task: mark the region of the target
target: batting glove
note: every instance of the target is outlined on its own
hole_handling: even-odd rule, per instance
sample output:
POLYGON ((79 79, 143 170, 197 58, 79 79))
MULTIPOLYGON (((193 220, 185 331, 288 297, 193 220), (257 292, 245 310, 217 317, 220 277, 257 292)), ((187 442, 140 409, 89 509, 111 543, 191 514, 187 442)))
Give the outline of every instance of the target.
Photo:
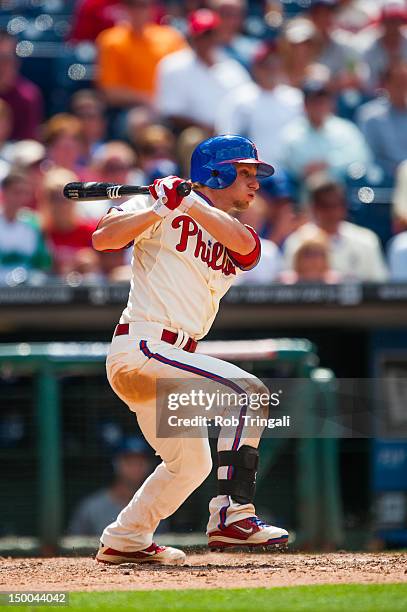
POLYGON ((173 211, 178 210, 181 212, 185 212, 189 209, 193 202, 186 199, 177 193, 177 187, 185 181, 175 176, 169 176, 162 179, 156 179, 153 184, 149 188, 150 193, 156 201, 152 206, 152 210, 161 217, 165 217, 173 211))

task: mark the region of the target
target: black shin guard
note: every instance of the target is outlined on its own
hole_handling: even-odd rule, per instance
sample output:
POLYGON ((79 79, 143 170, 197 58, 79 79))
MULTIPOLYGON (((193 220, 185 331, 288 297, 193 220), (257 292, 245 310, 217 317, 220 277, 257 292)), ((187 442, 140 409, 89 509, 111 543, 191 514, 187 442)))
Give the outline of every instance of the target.
POLYGON ((218 479, 218 495, 230 495, 236 503, 243 504, 252 503, 254 498, 256 482, 256 477, 259 455, 258 450, 247 445, 243 445, 238 451, 218 451, 219 466, 233 466, 233 474, 231 480, 223 479, 218 479))

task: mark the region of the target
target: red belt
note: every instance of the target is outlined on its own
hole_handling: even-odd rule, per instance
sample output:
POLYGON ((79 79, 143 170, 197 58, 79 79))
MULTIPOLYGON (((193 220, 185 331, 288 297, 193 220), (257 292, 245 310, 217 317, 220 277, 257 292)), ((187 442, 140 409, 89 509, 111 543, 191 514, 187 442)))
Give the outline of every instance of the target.
MULTIPOLYGON (((168 343, 172 345, 176 344, 178 338, 178 334, 169 330, 164 329, 161 336, 161 340, 168 343)), ((119 324, 115 328, 114 336, 129 335, 129 324, 119 324)), ((192 339, 193 338, 188 338, 188 340, 184 347, 182 347, 182 350, 193 353, 196 349, 198 342, 192 339)))

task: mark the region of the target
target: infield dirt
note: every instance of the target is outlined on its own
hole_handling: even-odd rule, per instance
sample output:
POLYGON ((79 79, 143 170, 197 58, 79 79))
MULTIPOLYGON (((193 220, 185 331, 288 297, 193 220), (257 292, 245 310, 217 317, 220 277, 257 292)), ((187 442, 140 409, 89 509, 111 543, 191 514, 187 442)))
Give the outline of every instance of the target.
POLYGON ((188 555, 186 566, 177 567, 126 564, 118 566, 109 566, 97 563, 90 557, 26 558, 0 558, 0 591, 67 591, 146 590, 165 589, 263 587, 334 583, 384 583, 407 582, 407 553, 344 553, 312 554, 279 552, 259 554, 237 553, 208 553, 188 555))

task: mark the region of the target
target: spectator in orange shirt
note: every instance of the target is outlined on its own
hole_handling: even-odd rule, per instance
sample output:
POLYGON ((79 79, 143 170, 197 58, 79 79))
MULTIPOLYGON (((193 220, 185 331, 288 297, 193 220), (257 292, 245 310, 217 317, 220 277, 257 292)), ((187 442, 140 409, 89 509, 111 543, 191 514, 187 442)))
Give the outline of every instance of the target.
POLYGON ((125 108, 140 104, 151 105, 155 91, 155 73, 158 62, 165 56, 186 46, 184 39, 177 31, 169 26, 155 24, 152 20, 152 0, 123 0, 127 10, 126 21, 102 32, 98 37, 96 41, 99 53, 98 68, 98 84, 105 94, 108 104, 117 108, 125 108))

